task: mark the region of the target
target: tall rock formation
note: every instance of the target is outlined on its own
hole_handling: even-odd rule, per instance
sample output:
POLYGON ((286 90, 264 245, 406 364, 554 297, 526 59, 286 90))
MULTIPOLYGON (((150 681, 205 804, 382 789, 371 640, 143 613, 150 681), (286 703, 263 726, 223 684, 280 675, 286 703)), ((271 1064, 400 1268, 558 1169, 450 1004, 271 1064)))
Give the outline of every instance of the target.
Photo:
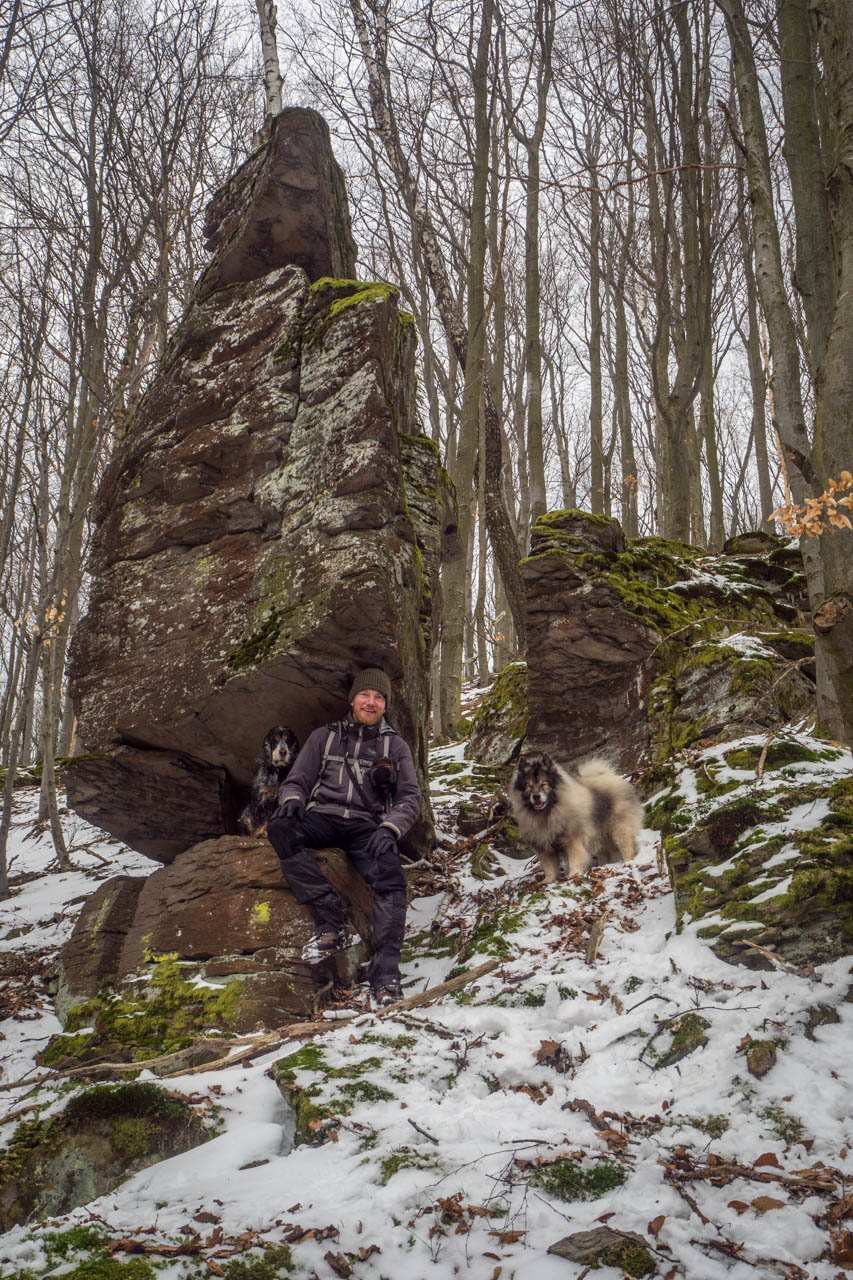
MULTIPOLYGON (((394 692, 390 719, 411 745, 422 780, 425 776, 431 612, 442 520, 442 485, 437 450, 418 429, 414 407, 414 327, 391 284, 354 282, 354 252, 343 184, 323 120, 310 110, 292 109, 275 119, 269 140, 210 203, 206 231, 215 255, 146 395, 117 448, 99 492, 89 611, 76 632, 71 659, 71 683, 82 755, 67 771, 68 801, 87 819, 163 864, 198 842, 233 832, 264 734, 276 723, 289 725, 303 741, 311 729, 344 713, 351 676, 361 667, 380 665, 390 673, 394 692)), ((415 852, 430 843, 431 823, 425 789, 423 819, 411 838, 415 852)))

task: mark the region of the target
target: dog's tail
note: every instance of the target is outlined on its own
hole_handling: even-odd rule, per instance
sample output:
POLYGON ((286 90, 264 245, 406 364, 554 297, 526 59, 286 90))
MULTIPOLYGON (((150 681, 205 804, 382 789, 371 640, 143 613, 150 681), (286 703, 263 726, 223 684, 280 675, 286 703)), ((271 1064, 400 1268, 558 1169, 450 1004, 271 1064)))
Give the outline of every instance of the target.
POLYGON ((583 778, 585 782, 593 784, 600 781, 611 780, 619 777, 610 761, 603 757, 594 757, 579 763, 576 767, 577 777, 583 778))

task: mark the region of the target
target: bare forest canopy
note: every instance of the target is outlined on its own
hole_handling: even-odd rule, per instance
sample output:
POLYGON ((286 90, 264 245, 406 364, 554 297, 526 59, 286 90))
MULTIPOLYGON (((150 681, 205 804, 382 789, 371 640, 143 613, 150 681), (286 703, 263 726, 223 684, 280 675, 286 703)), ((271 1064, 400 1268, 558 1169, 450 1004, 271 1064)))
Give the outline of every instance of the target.
MULTIPOLYGON (((773 525, 774 509, 818 498, 850 468, 853 433, 853 31, 848 0, 599 0, 412 4, 378 0, 327 0, 249 10, 200 0, 7 0, 0 19, 0 385, 1 761, 8 771, 1 840, 4 848, 15 769, 42 761, 43 812, 65 857, 56 809, 54 760, 72 751, 73 715, 64 684, 68 639, 85 607, 91 502, 116 441, 140 400, 206 259, 201 235, 205 204, 261 137, 266 104, 277 105, 269 69, 277 47, 284 105, 311 105, 325 116, 347 178, 360 277, 394 282, 418 332, 420 413, 457 487, 462 552, 442 567, 443 624, 434 685, 435 729, 455 728, 462 673, 482 679, 523 650, 525 620, 520 571, 534 522, 547 510, 576 507, 619 518, 628 537, 654 534, 719 550, 731 534, 773 525)), ((840 530, 803 540, 810 601, 817 620, 822 713, 838 733, 853 737, 853 544, 840 512, 840 530)))

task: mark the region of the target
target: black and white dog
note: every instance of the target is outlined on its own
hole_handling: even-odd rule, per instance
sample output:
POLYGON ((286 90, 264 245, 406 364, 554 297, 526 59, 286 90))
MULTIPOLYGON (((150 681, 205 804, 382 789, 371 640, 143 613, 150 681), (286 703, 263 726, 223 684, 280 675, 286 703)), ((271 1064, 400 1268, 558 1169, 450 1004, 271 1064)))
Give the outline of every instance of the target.
POLYGON ((268 822, 277 807, 277 795, 279 787, 286 778, 301 748, 297 737, 287 726, 276 726, 267 733, 257 760, 257 770, 252 783, 250 799, 240 815, 238 825, 242 834, 259 835, 264 833, 268 822))

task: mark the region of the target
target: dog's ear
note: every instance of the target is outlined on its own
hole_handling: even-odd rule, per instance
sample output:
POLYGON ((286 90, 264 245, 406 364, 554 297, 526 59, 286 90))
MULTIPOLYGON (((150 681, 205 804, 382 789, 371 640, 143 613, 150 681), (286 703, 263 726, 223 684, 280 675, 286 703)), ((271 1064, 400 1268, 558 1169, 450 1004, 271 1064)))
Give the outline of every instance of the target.
POLYGON ((544 751, 540 753, 540 758, 541 764, 544 768, 549 769, 553 767, 553 761, 550 755, 544 751))

